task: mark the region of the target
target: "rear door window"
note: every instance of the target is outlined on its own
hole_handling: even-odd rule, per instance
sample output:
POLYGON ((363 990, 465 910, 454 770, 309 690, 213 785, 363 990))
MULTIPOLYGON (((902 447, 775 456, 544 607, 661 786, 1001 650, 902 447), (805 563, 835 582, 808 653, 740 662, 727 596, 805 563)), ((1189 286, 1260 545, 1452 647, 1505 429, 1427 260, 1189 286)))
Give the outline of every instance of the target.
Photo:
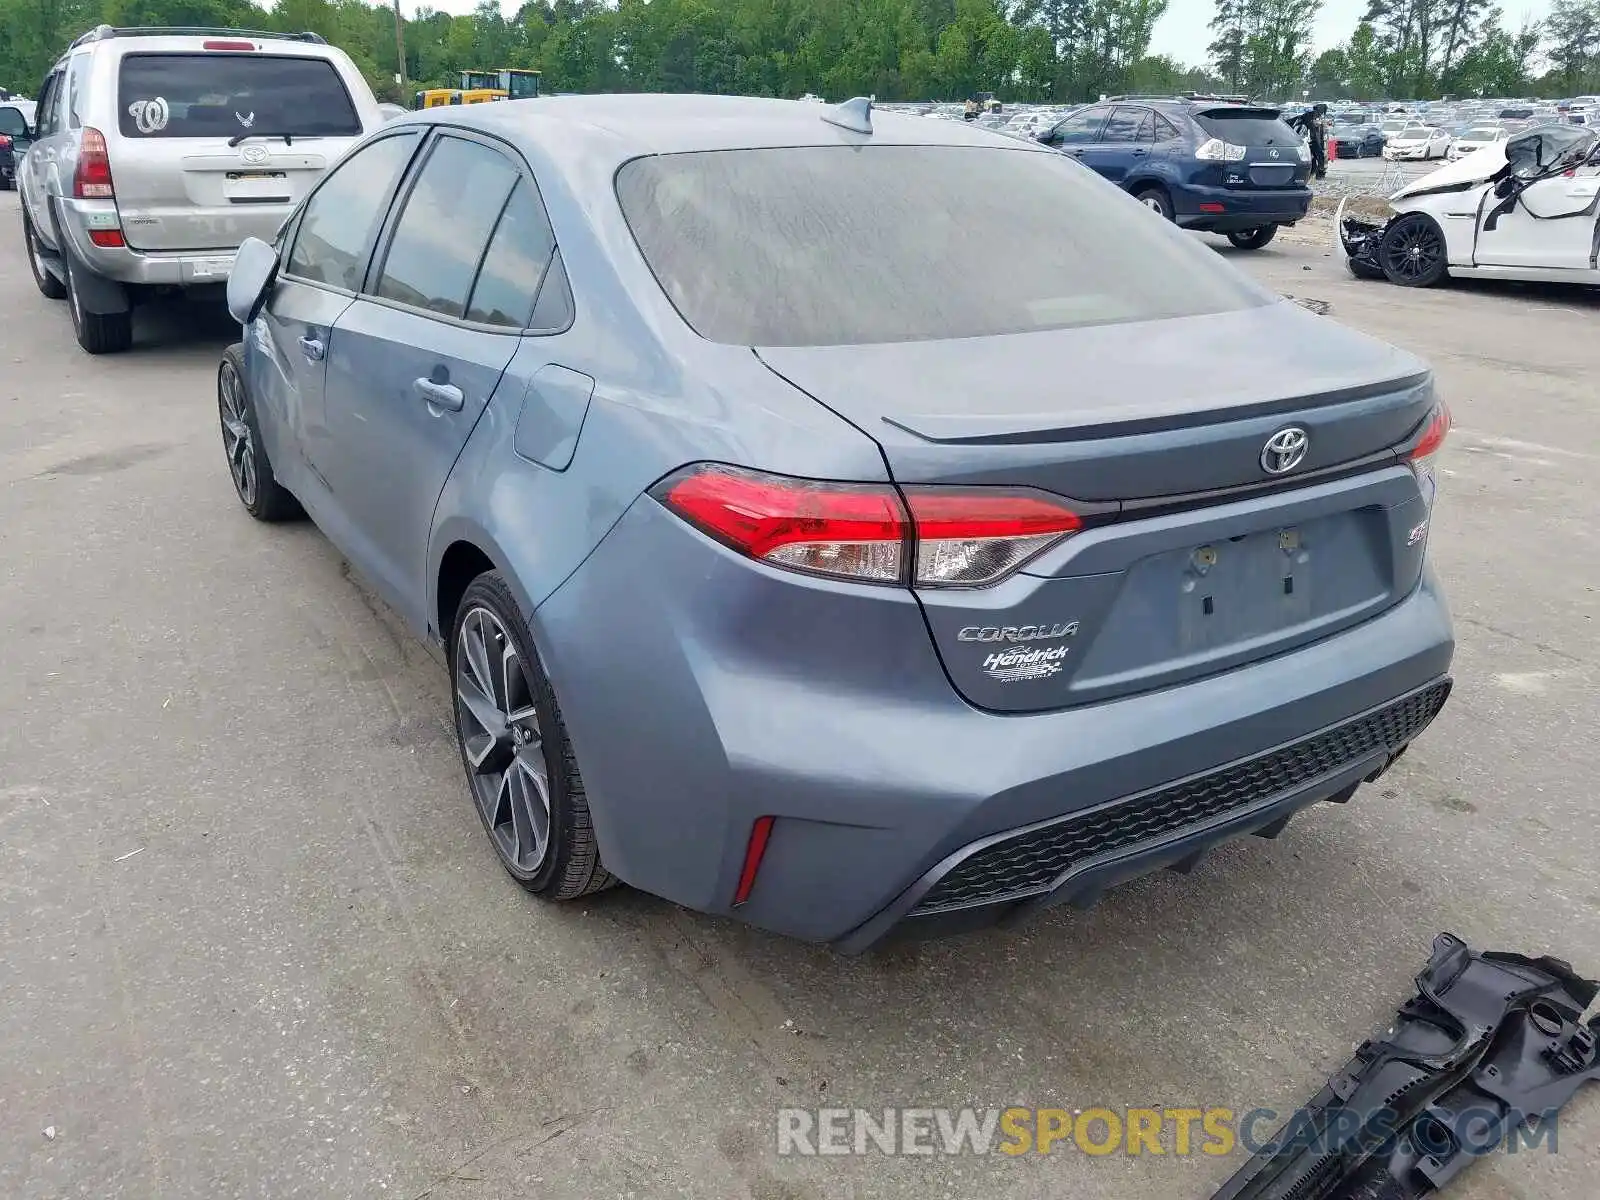
POLYGON ((453 318, 463 318, 472 287, 492 234, 520 173, 506 156, 485 145, 455 137, 443 137, 429 154, 395 227, 375 292, 379 297, 453 318))
POLYGON ((1126 143, 1150 140, 1150 115, 1147 110, 1123 106, 1116 109, 1104 127, 1099 140, 1108 143, 1126 143))
POLYGON ((468 305, 467 318, 474 322, 519 329, 528 326, 539 289, 554 250, 554 237, 540 198, 528 181, 517 182, 493 235, 468 305))
POLYGON ((118 116, 120 133, 127 138, 193 138, 286 133, 306 137, 354 137, 364 132, 350 95, 332 62, 322 58, 246 53, 194 53, 186 54, 131 54, 120 63, 118 116))
POLYGON ((1254 109, 1234 107, 1196 113, 1195 120, 1207 134, 1234 145, 1252 146, 1295 145, 1301 139, 1273 110, 1254 109))

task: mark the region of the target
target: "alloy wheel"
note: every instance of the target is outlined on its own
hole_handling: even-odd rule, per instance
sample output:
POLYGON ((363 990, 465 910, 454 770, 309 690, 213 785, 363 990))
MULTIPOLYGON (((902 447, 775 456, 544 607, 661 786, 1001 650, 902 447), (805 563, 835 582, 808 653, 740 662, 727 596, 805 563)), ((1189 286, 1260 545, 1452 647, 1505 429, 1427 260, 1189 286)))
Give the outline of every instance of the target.
POLYGON ((1383 244, 1384 264, 1391 274, 1405 280, 1417 280, 1425 278, 1436 269, 1444 253, 1441 234, 1427 221, 1411 221, 1392 231, 1383 244))
POLYGON ((240 499, 248 507, 255 504, 258 487, 258 480, 253 433, 246 415, 246 402, 241 381, 231 362, 225 361, 219 373, 219 410, 228 465, 240 499))
POLYGON ((543 736, 527 667, 500 618, 487 607, 475 606, 460 621, 454 656, 458 730, 475 802, 502 859, 519 875, 531 875, 539 869, 548 854, 550 834, 550 783, 543 736))

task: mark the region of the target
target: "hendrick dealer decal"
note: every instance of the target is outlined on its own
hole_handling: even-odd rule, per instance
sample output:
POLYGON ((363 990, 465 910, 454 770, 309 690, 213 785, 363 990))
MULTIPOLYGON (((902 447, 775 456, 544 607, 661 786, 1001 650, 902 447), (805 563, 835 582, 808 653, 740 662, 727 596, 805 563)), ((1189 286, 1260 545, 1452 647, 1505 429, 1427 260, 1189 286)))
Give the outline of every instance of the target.
POLYGON ((1060 672, 1069 649, 1066 645, 1044 648, 1031 648, 1020 646, 990 654, 983 660, 982 667, 986 675, 1001 682, 1015 682, 1047 678, 1060 672))

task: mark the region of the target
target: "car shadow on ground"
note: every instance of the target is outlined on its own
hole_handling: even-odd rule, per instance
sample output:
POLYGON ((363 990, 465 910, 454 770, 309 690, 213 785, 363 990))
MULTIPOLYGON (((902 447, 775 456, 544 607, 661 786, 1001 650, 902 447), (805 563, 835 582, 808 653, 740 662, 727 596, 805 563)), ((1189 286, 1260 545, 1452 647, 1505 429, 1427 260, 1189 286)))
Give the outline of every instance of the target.
POLYGON ((130 353, 135 354, 183 349, 211 347, 219 353, 228 345, 240 339, 240 327, 223 305, 213 302, 199 302, 180 297, 164 297, 141 305, 134 311, 134 340, 130 353))

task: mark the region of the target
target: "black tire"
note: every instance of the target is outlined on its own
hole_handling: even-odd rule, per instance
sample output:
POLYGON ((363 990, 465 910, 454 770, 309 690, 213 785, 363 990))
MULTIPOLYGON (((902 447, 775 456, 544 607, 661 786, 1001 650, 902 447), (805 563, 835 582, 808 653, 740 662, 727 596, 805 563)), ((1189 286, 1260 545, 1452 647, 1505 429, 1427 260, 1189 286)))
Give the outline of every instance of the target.
POLYGON ((225 454, 237 495, 247 512, 257 520, 273 523, 296 519, 305 516, 302 507, 292 494, 277 482, 265 450, 253 401, 245 384, 241 347, 236 344, 225 349, 218 371, 218 404, 225 454))
POLYGON ((76 284, 75 273, 68 255, 63 258, 67 263, 67 297, 76 337, 81 348, 91 355, 113 354, 127 351, 132 346, 132 312, 128 308, 120 312, 100 314, 88 312, 83 308, 76 284))
POLYGON ((1386 278, 1399 286, 1414 287, 1431 287, 1443 281, 1449 273, 1445 239, 1441 229, 1431 218, 1419 213, 1402 215, 1389 225, 1378 248, 1376 256, 1386 278))
POLYGON ((568 901, 598 892, 619 882, 603 865, 577 760, 563 723, 553 688, 541 665, 517 603, 499 571, 481 574, 466 589, 452 624, 448 650, 457 740, 472 802, 501 865, 524 890, 545 900, 568 901), (536 756, 541 766, 546 809, 543 845, 522 853, 524 834, 536 838, 540 797, 527 781, 542 778, 530 764, 536 756), (485 700, 502 719, 505 735, 491 734, 479 716, 485 700), (485 694, 475 658, 489 667, 491 695, 485 694))
POLYGON ((25 244, 25 252, 28 258, 30 269, 39 292, 47 299, 58 300, 66 298, 67 290, 63 283, 43 267, 41 253, 38 248, 37 241, 31 222, 24 211, 23 218, 23 228, 25 244))
POLYGON ((1249 230, 1228 233, 1227 238, 1237 248, 1243 250, 1258 250, 1264 247, 1274 239, 1278 226, 1269 224, 1249 230))
POLYGON ((1149 185, 1140 188, 1133 193, 1136 199, 1169 221, 1174 219, 1175 211, 1171 200, 1165 188, 1158 185, 1149 185))
POLYGON ((1382 269, 1364 260, 1351 257, 1347 257, 1346 264, 1349 271, 1355 278, 1365 280, 1383 280, 1385 276, 1382 269))

